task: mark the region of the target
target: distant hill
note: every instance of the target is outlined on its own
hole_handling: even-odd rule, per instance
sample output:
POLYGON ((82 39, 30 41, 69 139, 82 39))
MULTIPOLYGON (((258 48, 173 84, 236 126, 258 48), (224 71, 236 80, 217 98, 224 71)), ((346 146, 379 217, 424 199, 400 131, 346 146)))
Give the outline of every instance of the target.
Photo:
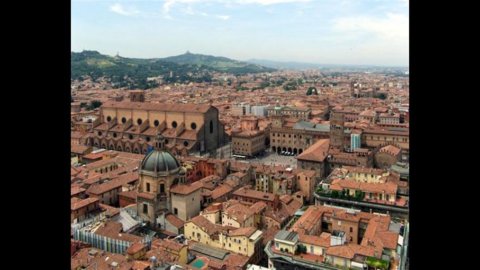
POLYGON ((217 71, 238 74, 250 73, 271 72, 275 70, 274 68, 270 68, 259 65, 235 60, 224 57, 211 56, 209 55, 195 54, 187 52, 181 55, 162 58, 162 60, 172 62, 179 64, 198 65, 203 65, 212 68, 217 71))
POLYGON ((101 54, 96 51, 84 51, 80 52, 71 52, 71 78, 75 80, 87 76, 95 80, 101 77, 105 77, 110 80, 114 87, 120 87, 148 89, 158 85, 158 81, 147 79, 161 76, 164 82, 170 83, 179 82, 183 83, 188 82, 208 82, 212 80, 212 72, 225 72, 237 75, 241 74, 273 71, 273 69, 263 67, 258 65, 246 63, 229 59, 224 57, 218 57, 187 53, 182 55, 164 58, 150 59, 127 58, 116 56, 114 57, 101 54))

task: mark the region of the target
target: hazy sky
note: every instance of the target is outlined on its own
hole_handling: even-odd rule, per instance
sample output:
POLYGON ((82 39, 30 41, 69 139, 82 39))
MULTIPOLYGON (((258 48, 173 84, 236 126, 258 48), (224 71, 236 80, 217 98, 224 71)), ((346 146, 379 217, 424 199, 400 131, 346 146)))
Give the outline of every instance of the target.
POLYGON ((283 61, 295 61, 328 64, 360 64, 408 66, 409 45, 409 27, 408 0, 157 0, 72 0, 72 51, 95 50, 105 54, 114 55, 118 52, 125 57, 153 58, 177 55, 186 52, 223 56, 239 60, 245 60, 253 58, 283 61))

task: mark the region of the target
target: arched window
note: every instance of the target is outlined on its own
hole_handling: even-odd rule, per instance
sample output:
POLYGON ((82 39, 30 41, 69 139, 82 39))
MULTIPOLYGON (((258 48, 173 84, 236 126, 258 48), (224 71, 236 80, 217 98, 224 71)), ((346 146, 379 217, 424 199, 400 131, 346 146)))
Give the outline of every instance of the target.
POLYGON ((184 141, 184 143, 183 143, 186 148, 189 144, 189 142, 188 141, 184 141))
POLYGON ((143 124, 141 123, 143 122, 141 118, 138 118, 137 120, 137 124, 139 125, 143 124))
POLYGON ((213 125, 213 121, 211 120, 210 119, 209 130, 212 135, 213 132, 213 128, 214 130, 213 125))
POLYGON ((130 141, 131 140, 133 139, 133 135, 131 133, 129 136, 130 141))
POLYGON ((126 122, 126 118, 124 117, 122 117, 121 121, 124 125, 126 122))
POLYGON ((101 136, 102 134, 102 132, 100 130, 98 133, 98 136, 101 136))
POLYGON ((191 127, 194 131, 197 127, 196 123, 192 122, 191 125, 191 127))
POLYGON ((106 119, 107 121, 108 122, 109 122, 113 119, 109 116, 108 115, 106 119))
POLYGON ((177 127, 177 122, 175 121, 172 122, 172 127, 175 128, 177 127))
POLYGON ((159 121, 157 120, 154 121, 154 126, 157 127, 159 126, 159 121))

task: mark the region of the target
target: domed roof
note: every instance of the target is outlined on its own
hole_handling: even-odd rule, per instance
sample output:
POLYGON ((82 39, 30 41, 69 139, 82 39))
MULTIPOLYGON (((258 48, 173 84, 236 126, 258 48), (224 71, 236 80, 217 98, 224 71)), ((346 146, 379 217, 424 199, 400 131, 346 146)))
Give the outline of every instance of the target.
POLYGON ((180 165, 176 158, 173 155, 166 151, 153 150, 145 156, 142 161, 140 169, 142 173, 145 173, 157 175, 159 174, 163 175, 167 175, 172 173, 176 173, 179 169, 180 165))

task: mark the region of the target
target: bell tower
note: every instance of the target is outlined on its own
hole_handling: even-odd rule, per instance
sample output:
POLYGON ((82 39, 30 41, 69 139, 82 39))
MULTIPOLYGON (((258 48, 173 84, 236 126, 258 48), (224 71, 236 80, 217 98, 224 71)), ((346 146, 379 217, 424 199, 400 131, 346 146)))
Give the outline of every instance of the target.
POLYGON ((344 149, 344 114, 340 112, 333 112, 332 110, 331 114, 330 123, 330 145, 343 151, 344 149))

